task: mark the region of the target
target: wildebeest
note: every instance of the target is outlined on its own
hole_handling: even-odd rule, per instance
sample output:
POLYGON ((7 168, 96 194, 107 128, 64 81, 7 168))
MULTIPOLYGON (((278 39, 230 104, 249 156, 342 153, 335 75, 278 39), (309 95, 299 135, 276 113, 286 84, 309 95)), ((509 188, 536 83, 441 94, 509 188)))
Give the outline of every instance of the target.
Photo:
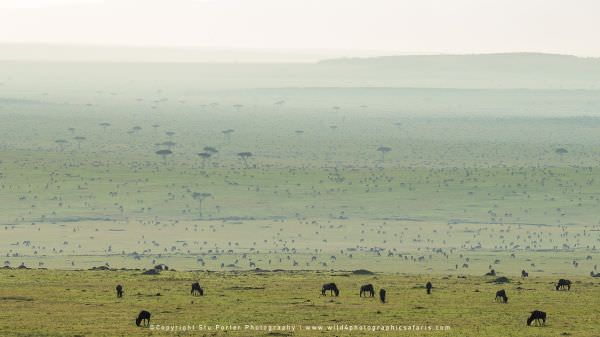
POLYGON ((379 292, 380 299, 382 303, 385 303, 386 301, 386 290, 383 288, 381 288, 379 292))
POLYGON ((368 294, 369 297, 374 297, 375 292, 372 284, 367 284, 360 287, 360 295, 358 296, 362 297, 364 292, 366 298, 367 294, 368 294))
POLYGON ((491 269, 487 274, 486 272, 485 276, 496 276, 496 273, 494 269, 491 269))
POLYGON ((556 287, 556 289, 557 291, 561 289, 564 290, 566 287, 568 291, 569 289, 570 291, 571 282, 570 280, 562 279, 560 279, 557 284, 556 287))
POLYGON ((196 295, 203 296, 203 290, 198 282, 194 282, 196 283, 193 283, 191 289, 191 293, 192 295, 196 295))
POLYGON ((503 302, 503 303, 507 303, 508 299, 508 298, 504 289, 497 291, 496 294, 495 300, 497 301, 499 300, 503 302))
POLYGON ((123 286, 119 284, 119 285, 116 286, 117 297, 120 298, 123 296, 123 286))
POLYGON ((522 278, 527 278, 528 276, 528 272, 527 272, 524 270, 522 270, 521 274, 522 278))
POLYGON ((159 264, 155 266, 154 269, 168 271, 169 269, 169 267, 167 265, 163 264, 159 264))
POLYGON ((536 311, 532 311, 530 316, 527 320, 527 324, 529 327, 534 320, 535 320, 537 324, 541 325, 545 325, 546 317, 546 313, 538 310, 534 310, 536 311), (540 319, 543 322, 541 323, 540 324, 540 319))
POLYGON ((431 294, 432 284, 431 282, 427 282, 426 286, 427 292, 427 294, 431 294))
POLYGON ((327 291, 329 290, 331 295, 335 294, 336 297, 339 296, 339 290, 336 285, 335 283, 327 283, 329 284, 324 284, 322 288, 322 295, 325 296, 327 291))
POLYGON ((151 313, 145 310, 142 310, 139 314, 135 321, 137 326, 141 326, 141 322, 145 322, 145 325, 149 326, 150 322, 151 313))

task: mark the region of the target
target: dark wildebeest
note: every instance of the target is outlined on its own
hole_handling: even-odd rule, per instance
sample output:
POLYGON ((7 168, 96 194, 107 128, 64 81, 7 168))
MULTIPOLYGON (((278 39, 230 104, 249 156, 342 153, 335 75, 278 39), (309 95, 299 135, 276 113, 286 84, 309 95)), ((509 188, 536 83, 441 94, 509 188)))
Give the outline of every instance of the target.
POLYGON ((570 280, 562 279, 560 279, 557 284, 556 287, 556 289, 557 291, 561 289, 564 290, 566 287, 568 291, 569 289, 570 291, 571 282, 570 280))
POLYGON ((326 295, 326 291, 330 291, 331 296, 332 295, 335 294, 336 297, 339 296, 339 290, 336 285, 335 283, 327 283, 329 284, 324 284, 322 288, 322 295, 324 296, 326 295))
POLYGON ((524 270, 522 270, 521 274, 522 278, 527 278, 528 276, 528 272, 527 272, 524 270))
POLYGON ((121 286, 120 284, 116 286, 117 297, 120 298, 123 296, 123 289, 122 284, 121 286))
POLYGON ((485 276, 496 276, 496 273, 494 269, 491 269, 487 274, 486 272, 485 276))
POLYGON ((141 326, 141 322, 145 322, 145 325, 149 326, 150 324, 150 319, 151 315, 150 312, 144 310, 142 311, 141 311, 135 321, 137 326, 141 326))
POLYGON ((386 302, 386 290, 383 288, 381 288, 379 294, 381 302, 384 303, 386 302))
POLYGON ((374 297, 375 292, 372 284, 367 284, 360 287, 360 295, 358 296, 362 297, 364 292, 365 296, 366 297, 368 293, 369 297, 374 297))
POLYGON ((427 282, 426 286, 427 292, 427 294, 431 294, 432 284, 431 282, 427 282))
POLYGON ((192 295, 196 295, 203 296, 203 290, 198 282, 194 282, 196 283, 193 283, 191 289, 191 293, 192 295))
POLYGON ((534 320, 535 320, 537 324, 541 325, 545 325, 546 317, 546 313, 538 310, 534 310, 536 311, 532 311, 530 316, 527 320, 527 324, 529 327, 534 320), (540 324, 540 319, 543 322, 541 323, 540 324))
POLYGON ((503 303, 507 303, 508 299, 508 298, 504 289, 497 291, 496 294, 495 300, 497 301, 499 300, 503 302, 503 303))

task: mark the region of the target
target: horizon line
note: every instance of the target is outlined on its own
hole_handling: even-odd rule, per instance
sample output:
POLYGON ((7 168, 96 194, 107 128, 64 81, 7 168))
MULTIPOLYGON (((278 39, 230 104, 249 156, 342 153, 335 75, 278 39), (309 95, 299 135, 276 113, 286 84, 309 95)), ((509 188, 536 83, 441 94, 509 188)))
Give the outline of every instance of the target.
POLYGON ((573 53, 567 53, 547 51, 488 51, 466 52, 441 52, 403 51, 362 49, 330 49, 312 48, 308 49, 244 47, 208 46, 169 46, 147 45, 97 44, 35 42, 0 42, 0 48, 5 49, 14 48, 13 55, 7 55, 5 51, 0 57, 1 61, 65 61, 98 62, 191 63, 315 63, 335 59, 362 59, 409 56, 475 56, 498 55, 549 55, 571 57, 583 59, 596 59, 600 56, 580 55, 573 53), (17 50, 27 48, 53 49, 57 51, 61 49, 94 50, 120 50, 134 52, 153 50, 165 53, 175 53, 177 54, 141 55, 121 55, 117 54, 99 55, 94 54, 80 55, 42 55, 35 53, 29 56, 25 50, 17 50), (229 55, 193 55, 194 52, 224 53, 229 55), (212 59, 184 60, 180 59, 193 56, 212 59))

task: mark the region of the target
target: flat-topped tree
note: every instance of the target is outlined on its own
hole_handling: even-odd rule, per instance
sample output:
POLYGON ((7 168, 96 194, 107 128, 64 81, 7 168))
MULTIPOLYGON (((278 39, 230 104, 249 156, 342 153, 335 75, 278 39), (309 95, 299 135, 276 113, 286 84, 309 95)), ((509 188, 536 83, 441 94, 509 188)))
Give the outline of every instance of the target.
POLYGON ((235 111, 239 113, 239 110, 244 106, 241 104, 236 104, 232 106, 237 110, 235 111))
POLYGON ((210 146, 206 146, 202 149, 206 152, 214 156, 215 155, 219 152, 215 147, 210 146))
POLYGON ((232 129, 225 129, 227 130, 223 130, 222 132, 227 142, 228 140, 228 143, 231 139, 231 134, 235 131, 232 129))
POLYGON ((170 149, 176 145, 176 143, 171 141, 166 141, 162 143, 160 144, 164 146, 165 146, 169 149, 170 149))
POLYGON ((62 139, 59 139, 55 140, 55 143, 59 145, 60 151, 64 151, 65 146, 69 143, 67 140, 62 139))
POLYGON ((156 132, 158 127, 160 127, 160 125, 158 124, 153 124, 152 127, 154 130, 154 132, 156 132))
POLYGON ((248 168, 247 159, 251 157, 253 154, 250 152, 241 152, 237 154, 241 159, 244 163, 245 167, 248 168))
POLYGON ((198 157, 199 155, 202 159, 202 167, 204 168, 206 163, 211 157, 211 153, 205 152, 201 152, 203 153, 198 153, 198 157))
POLYGON ((165 133, 169 138, 170 140, 172 137, 175 133, 174 131, 166 131, 165 133))
POLYGON ((560 147, 555 149, 555 153, 560 154, 558 155, 563 155, 569 152, 568 151, 568 150, 564 148, 560 147))
POLYGON ((211 196, 211 194, 210 193, 200 192, 194 192, 192 195, 193 199, 195 199, 199 204, 199 216, 202 217, 202 204, 203 200, 211 196))
POLYGON ((111 124, 107 122, 102 122, 104 123, 100 123, 99 126, 101 126, 103 129, 103 131, 106 131, 107 128, 111 126, 111 124))
POLYGON ((78 149, 80 149, 81 143, 87 138, 83 136, 76 136, 73 138, 78 144, 78 149))
POLYGON ((172 151, 168 149, 162 149, 164 150, 159 150, 155 152, 158 155, 162 157, 165 162, 166 162, 167 155, 168 156, 172 154, 172 151))
POLYGON ((382 163, 384 162, 385 158, 385 154, 391 151, 391 148, 386 146, 381 146, 376 150, 379 151, 381 153, 382 157, 381 159, 382 163))

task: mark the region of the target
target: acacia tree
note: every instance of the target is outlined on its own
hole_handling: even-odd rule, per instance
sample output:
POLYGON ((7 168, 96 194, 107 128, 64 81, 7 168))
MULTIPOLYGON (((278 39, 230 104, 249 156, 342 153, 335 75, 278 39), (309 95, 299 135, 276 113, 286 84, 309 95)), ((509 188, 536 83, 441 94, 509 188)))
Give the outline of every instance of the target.
POLYGON ((168 149, 163 149, 165 150, 159 150, 155 152, 158 155, 162 157, 165 162, 166 162, 167 155, 168 156, 172 154, 172 151, 168 149))
POLYGON ((245 167, 248 168, 247 159, 251 157, 252 155, 252 153, 250 152, 241 152, 237 154, 241 159, 244 163, 245 167))
POLYGON ((106 131, 107 127, 111 126, 111 124, 107 122, 102 122, 104 123, 101 123, 98 125, 102 127, 104 132, 106 131))
POLYGON ((384 162, 385 158, 385 154, 391 151, 391 148, 386 146, 381 146, 376 150, 380 152, 381 152, 382 157, 381 159, 382 163, 384 162))
POLYGON ((169 149, 170 149, 176 145, 176 143, 171 141, 166 141, 162 143, 160 144, 164 146, 165 146, 169 149))
POLYGON ((211 157, 211 153, 206 152, 198 153, 198 154, 202 159, 202 167, 204 168, 206 163, 211 157))
POLYGON ((568 150, 564 148, 560 147, 555 149, 555 153, 560 154, 558 155, 563 155, 569 152, 568 151, 568 150))
POLYGON ((235 131, 232 129, 225 129, 227 130, 223 130, 222 132, 226 141, 229 142, 230 142, 231 138, 231 134, 235 131))
POLYGON ((244 106, 241 104, 236 104, 232 106, 237 110, 235 111, 239 113, 239 110, 244 106))
POLYGON ((80 149, 81 143, 82 142, 87 138, 83 136, 77 136, 73 138, 75 139, 78 144, 78 149, 80 149))
POLYGON ((59 145, 60 151, 64 151, 64 147, 65 147, 67 143, 68 145, 68 141, 63 139, 59 139, 55 140, 55 143, 59 145))
POLYGON ((217 154, 218 152, 218 151, 215 147, 209 146, 207 146, 203 148, 204 151, 212 155, 213 156, 217 154))
POLYGON ((203 200, 211 196, 211 194, 210 193, 200 192, 194 192, 192 195, 193 199, 195 199, 199 204, 199 216, 202 217, 202 204, 203 200))

